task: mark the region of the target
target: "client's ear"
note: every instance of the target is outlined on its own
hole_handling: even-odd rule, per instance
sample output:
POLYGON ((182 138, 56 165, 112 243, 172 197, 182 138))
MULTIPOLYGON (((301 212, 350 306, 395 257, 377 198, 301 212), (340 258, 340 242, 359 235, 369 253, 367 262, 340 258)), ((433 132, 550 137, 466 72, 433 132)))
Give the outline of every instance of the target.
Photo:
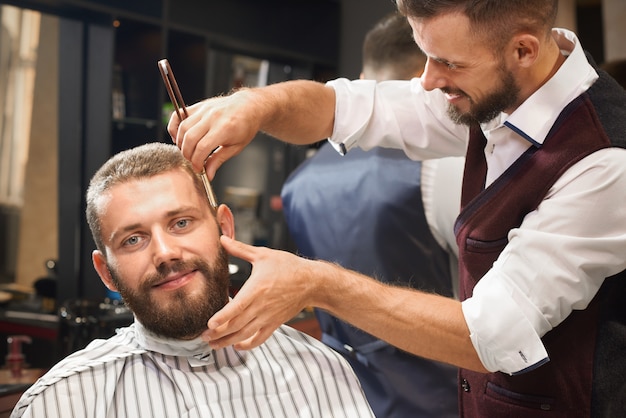
POLYGON ((104 255, 98 250, 94 250, 92 253, 92 262, 94 267, 102 281, 107 288, 112 291, 117 292, 118 290, 114 284, 108 267, 104 255))
POLYGON ((229 207, 221 203, 217 209, 216 218, 219 226, 220 226, 222 233, 230 238, 235 238, 235 232, 234 217, 229 207))

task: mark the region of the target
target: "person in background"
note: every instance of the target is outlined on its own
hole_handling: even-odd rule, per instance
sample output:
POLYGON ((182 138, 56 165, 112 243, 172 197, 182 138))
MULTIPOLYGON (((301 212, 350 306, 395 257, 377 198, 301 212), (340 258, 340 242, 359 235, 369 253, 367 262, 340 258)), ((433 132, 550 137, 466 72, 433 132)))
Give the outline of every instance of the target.
POLYGON ((324 84, 302 79, 255 89, 242 89, 227 97, 209 99, 189 107, 190 116, 181 123, 173 116, 168 125, 170 135, 197 171, 204 165, 210 178, 224 161, 241 150, 259 130, 291 143, 303 144, 327 138, 343 153, 356 146, 367 150, 379 146, 403 149, 414 160, 465 154, 461 211, 454 227, 459 250, 460 300, 386 284, 337 265, 271 249, 254 247, 223 237, 222 244, 230 254, 252 262, 252 273, 235 298, 209 320, 204 337, 213 348, 231 345, 248 350, 268 338, 272 330, 308 306, 318 307, 410 353, 459 366, 459 406, 463 417, 626 417, 626 355, 626 170, 626 91, 605 72, 595 69, 574 32, 554 27, 559 0, 396 0, 399 10, 408 17, 416 42, 427 56, 425 71, 419 79, 383 83, 340 79, 324 84), (220 145, 219 151, 206 159, 220 145))
POLYGON ((219 242, 220 234, 234 237, 234 221, 230 209, 223 204, 214 209, 209 203, 201 181, 175 145, 152 143, 122 152, 109 159, 92 178, 87 194, 87 217, 97 248, 93 253, 94 266, 106 287, 119 292, 135 317, 135 322, 107 340, 99 339, 62 360, 25 392, 13 411, 11 417, 119 417, 207 417, 211 416, 246 417, 365 417, 373 415, 355 375, 343 358, 315 339, 286 326, 280 328, 263 344, 251 351, 238 351, 231 347, 213 351, 199 336, 211 315, 227 303, 229 278, 228 257, 219 242))
MULTIPOLYGON (((453 273, 457 270, 455 253, 445 251, 448 246, 456 246, 455 242, 446 243, 438 228, 431 228, 435 218, 427 219, 424 207, 432 207, 434 174, 440 160, 412 161, 400 150, 377 148, 366 152, 356 148, 344 156, 339 155, 329 144, 325 144, 289 176, 282 189, 283 211, 289 231, 300 254, 307 257, 331 261, 382 281, 432 292, 453 297, 453 273)), ((424 417, 441 418, 458 416, 456 380, 458 368, 409 354, 356 328, 320 309, 315 309, 322 334, 322 341, 342 354, 351 364, 377 417, 424 417)), ((363 64, 361 79, 390 80, 410 79, 422 73, 426 58, 413 40, 411 28, 406 18, 397 12, 383 18, 366 34, 363 44, 363 64)), ((453 224, 460 207, 460 191, 463 158, 448 158, 450 167, 438 176, 446 176, 443 192, 449 194, 451 207, 446 229, 453 235, 453 224)))

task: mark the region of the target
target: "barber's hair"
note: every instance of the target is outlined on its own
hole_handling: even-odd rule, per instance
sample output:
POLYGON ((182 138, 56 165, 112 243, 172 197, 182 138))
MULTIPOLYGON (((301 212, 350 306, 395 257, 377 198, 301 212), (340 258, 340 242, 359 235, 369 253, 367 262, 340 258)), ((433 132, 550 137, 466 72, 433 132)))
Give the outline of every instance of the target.
POLYGON ((118 153, 112 157, 95 173, 90 182, 86 196, 86 217, 95 243, 98 249, 104 254, 104 245, 101 228, 102 204, 102 198, 113 186, 134 180, 149 178, 173 170, 180 170, 188 174, 199 194, 204 195, 204 187, 202 181, 194 171, 190 162, 184 158, 181 152, 175 145, 155 142, 143 145, 118 153))
POLYGON ((462 13, 468 17, 473 31, 492 47, 499 48, 510 40, 512 36, 521 33, 530 33, 539 37, 543 36, 547 38, 555 22, 558 8, 558 0, 396 0, 398 11, 404 15, 414 18, 427 20, 440 15, 451 13, 462 13))
POLYGON ((405 16, 395 12, 383 18, 366 34, 362 49, 364 74, 369 78, 378 78, 367 76, 379 74, 384 71, 386 78, 401 79, 409 79, 425 67, 426 58, 414 40, 411 28, 405 16))

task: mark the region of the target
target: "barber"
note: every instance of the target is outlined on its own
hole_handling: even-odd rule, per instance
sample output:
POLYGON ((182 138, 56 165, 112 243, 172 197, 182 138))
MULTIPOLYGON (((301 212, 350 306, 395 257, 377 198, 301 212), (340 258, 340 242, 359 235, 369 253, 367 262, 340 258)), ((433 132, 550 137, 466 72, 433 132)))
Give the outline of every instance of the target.
POLYGON ((455 226, 460 255, 461 300, 390 286, 329 263, 304 259, 285 252, 248 246, 224 237, 221 241, 228 252, 254 264, 249 280, 234 300, 210 319, 205 337, 214 348, 232 344, 250 349, 265 340, 275 328, 308 305, 318 307, 410 353, 460 366, 460 406, 463 416, 535 416, 549 409, 551 416, 576 417, 626 415, 626 389, 623 378, 626 371, 626 306, 623 302, 626 285, 626 91, 588 60, 574 32, 553 28, 559 1, 465 0, 449 1, 397 0, 398 9, 408 17, 416 42, 429 58, 421 79, 385 82, 336 80, 325 85, 309 81, 293 81, 257 89, 245 89, 226 97, 207 100, 190 107, 191 116, 180 124, 172 117, 168 128, 172 138, 199 171, 204 163, 211 178, 222 163, 238 153, 260 130, 293 144, 311 143, 327 136, 341 153, 357 145, 365 150, 377 146, 401 148, 414 160, 466 154, 461 213, 455 226), (211 151, 220 145, 220 150, 207 159, 211 151))

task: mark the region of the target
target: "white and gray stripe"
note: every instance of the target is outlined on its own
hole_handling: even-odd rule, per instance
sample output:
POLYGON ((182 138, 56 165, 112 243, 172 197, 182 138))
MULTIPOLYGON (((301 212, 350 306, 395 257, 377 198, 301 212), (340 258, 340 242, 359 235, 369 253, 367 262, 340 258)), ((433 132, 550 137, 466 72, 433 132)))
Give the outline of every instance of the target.
POLYGON ((157 339, 136 322, 108 340, 95 340, 86 348, 68 357, 55 366, 26 392, 15 407, 11 417, 115 418, 226 417, 347 417, 374 417, 356 377, 342 357, 313 338, 286 326, 281 327, 260 347, 247 351, 237 351, 231 347, 212 352, 202 340, 183 341, 157 339))

